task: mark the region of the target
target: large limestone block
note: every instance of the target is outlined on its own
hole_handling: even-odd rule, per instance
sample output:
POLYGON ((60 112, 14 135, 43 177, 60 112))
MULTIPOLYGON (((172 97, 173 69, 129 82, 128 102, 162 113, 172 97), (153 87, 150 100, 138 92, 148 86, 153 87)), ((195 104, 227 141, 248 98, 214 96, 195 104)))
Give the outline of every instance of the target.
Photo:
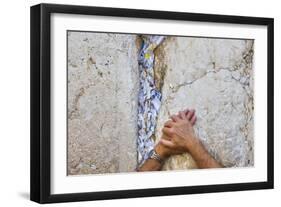
MULTIPOLYGON (((253 53, 253 40, 192 38, 186 37, 169 37, 156 51, 155 71, 157 79, 158 87, 162 88, 162 103, 157 123, 156 136, 156 142, 161 138, 161 132, 164 122, 168 120, 170 115, 186 108, 192 108, 196 109, 198 119, 195 128, 196 133, 210 153, 220 162, 227 167, 242 167, 254 165, 253 154, 253 79, 252 57, 253 53)), ((189 154, 172 156, 165 164, 163 170, 176 169, 185 169, 196 168, 196 165, 192 158, 189 154)))
POLYGON ((137 40, 137 35, 114 34, 83 32, 68 32, 68 175, 96 173, 125 172, 133 171, 136 167, 137 161, 136 139, 137 137, 137 124, 136 126, 138 91, 139 83, 138 79, 139 75, 137 57, 138 53, 137 40))

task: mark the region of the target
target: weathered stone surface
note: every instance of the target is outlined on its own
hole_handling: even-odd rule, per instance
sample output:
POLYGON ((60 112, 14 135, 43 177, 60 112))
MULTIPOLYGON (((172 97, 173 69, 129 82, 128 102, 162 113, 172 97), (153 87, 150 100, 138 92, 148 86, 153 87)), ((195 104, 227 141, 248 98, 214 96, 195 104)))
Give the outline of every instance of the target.
MULTIPOLYGON (((254 164, 253 155, 253 72, 252 68, 253 40, 247 40, 216 39, 180 37, 169 37, 158 49, 158 55, 155 63, 157 82, 163 84, 162 89, 162 104, 158 118, 156 134, 156 139, 159 140, 161 136, 161 132, 164 122, 168 120, 170 115, 186 108, 192 108, 196 109, 198 119, 195 128, 197 134, 209 152, 220 162, 227 167, 241 166, 251 166, 254 164)), ((163 170, 178 169, 184 169, 197 168, 190 154, 172 156, 165 164, 163 170)))
POLYGON ((139 83, 138 76, 139 78, 137 57, 138 53, 137 36, 135 35, 95 33, 85 32, 68 32, 68 175, 95 173, 127 172, 134 171, 137 163, 137 152, 136 148, 137 128, 137 99, 139 83))
MULTIPOLYGON (((195 131, 209 152, 220 162, 227 167, 241 167, 254 165, 253 149, 254 145, 253 134, 253 70, 252 66, 253 40, 239 40, 207 38, 175 37, 168 37, 155 51, 155 74, 156 87, 162 91, 162 101, 156 129, 156 143, 160 138, 164 122, 168 120, 170 115, 186 108, 195 108, 198 118, 195 127, 195 131)), ((137 110, 139 81, 138 54, 140 48, 137 35, 95 33, 85 32, 68 32, 68 175, 134 171, 137 164, 137 110)), ((164 165, 164 170, 197 168, 190 154, 185 154, 171 157, 164 165)))

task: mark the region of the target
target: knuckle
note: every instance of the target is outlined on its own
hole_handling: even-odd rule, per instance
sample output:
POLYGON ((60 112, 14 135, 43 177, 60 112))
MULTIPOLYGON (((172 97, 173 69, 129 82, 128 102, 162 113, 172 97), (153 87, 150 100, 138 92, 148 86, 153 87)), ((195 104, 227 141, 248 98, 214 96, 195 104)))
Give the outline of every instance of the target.
POLYGON ((166 120, 165 125, 167 125, 171 123, 170 120, 168 121, 167 122, 166 120))

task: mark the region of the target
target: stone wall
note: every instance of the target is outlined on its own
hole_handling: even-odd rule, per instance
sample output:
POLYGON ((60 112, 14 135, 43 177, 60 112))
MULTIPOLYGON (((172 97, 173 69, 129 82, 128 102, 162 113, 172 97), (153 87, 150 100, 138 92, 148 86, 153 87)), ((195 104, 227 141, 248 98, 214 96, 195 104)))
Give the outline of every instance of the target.
MULTIPOLYGON (((157 142, 161 136, 161 131, 164 122, 168 119, 170 115, 188 107, 196 109, 198 119, 195 128, 197 134, 207 149, 219 162, 228 167, 254 166, 253 151, 253 71, 252 67, 253 45, 253 40, 224 39, 181 37, 167 37, 163 43, 155 50, 155 79, 157 88, 162 91, 162 100, 155 133, 157 142)), ((140 39, 135 35, 82 32, 68 32, 68 175, 99 173, 122 172, 133 172, 137 164, 137 111, 139 80, 138 55, 140 48, 140 39)), ((163 170, 196 168, 196 164, 188 154, 173 156, 164 165, 163 170)))
MULTIPOLYGON (((235 167, 252 166, 254 162, 253 157, 253 74, 252 66, 253 46, 253 40, 222 39, 202 38, 180 37, 170 37, 157 49, 159 54, 156 59, 155 65, 156 73, 164 69, 158 77, 162 77, 162 103, 158 120, 156 134, 157 141, 161 136, 161 130, 164 123, 170 115, 186 108, 195 108, 197 116, 197 122, 195 126, 195 131, 209 152, 220 162, 227 167, 235 167)), ((196 165, 189 154, 173 156, 165 164, 164 169, 181 169, 196 168, 196 165)))
POLYGON ((137 130, 136 121, 137 113, 138 79, 138 65, 137 61, 138 47, 136 35, 109 34, 101 33, 79 32, 68 32, 68 175, 95 173, 126 172, 135 170, 137 160, 137 155, 136 146, 137 130))

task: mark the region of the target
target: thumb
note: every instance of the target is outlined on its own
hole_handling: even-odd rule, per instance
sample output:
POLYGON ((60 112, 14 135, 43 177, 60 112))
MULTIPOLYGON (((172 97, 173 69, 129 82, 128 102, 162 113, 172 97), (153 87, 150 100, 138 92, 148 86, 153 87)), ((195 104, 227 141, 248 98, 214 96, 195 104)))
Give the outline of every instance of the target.
POLYGON ((173 143, 169 140, 164 139, 160 139, 160 141, 158 141, 166 147, 170 148, 174 148, 174 143, 173 143))

